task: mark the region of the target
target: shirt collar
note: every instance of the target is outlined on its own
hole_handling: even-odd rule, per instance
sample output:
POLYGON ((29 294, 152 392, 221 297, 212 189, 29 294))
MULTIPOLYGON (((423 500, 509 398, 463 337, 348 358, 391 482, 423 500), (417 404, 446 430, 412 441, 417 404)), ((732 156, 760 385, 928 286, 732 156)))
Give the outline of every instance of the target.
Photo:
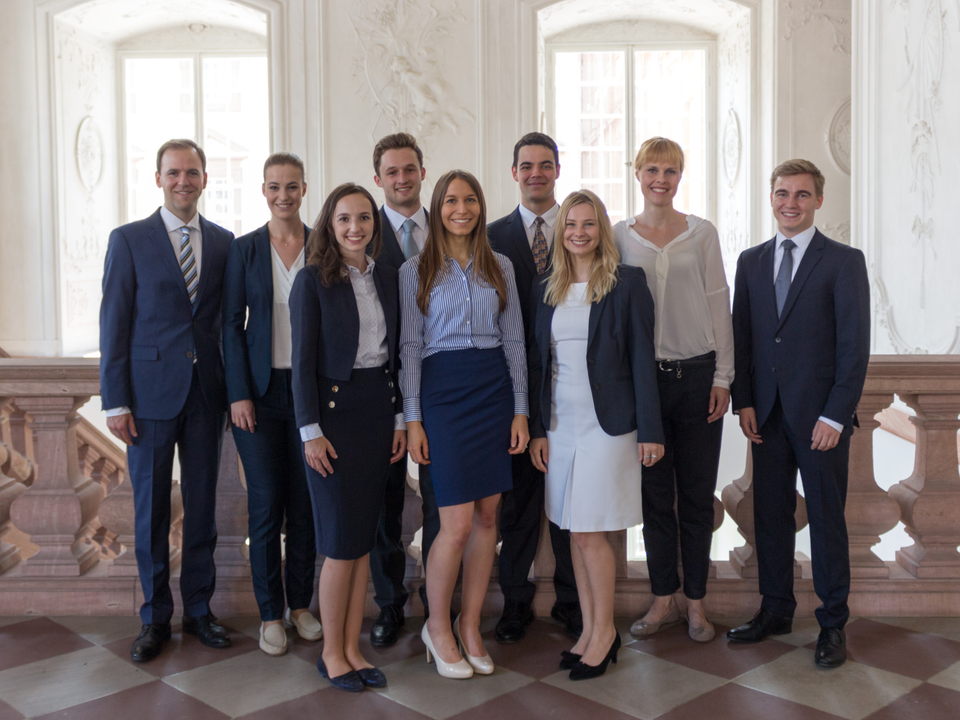
POLYGON ((542 217, 546 226, 552 228, 554 225, 559 209, 559 205, 555 204, 551 209, 539 216, 521 204, 518 207, 523 222, 526 227, 532 227, 537 217, 542 217))
POLYGON ((193 217, 189 222, 185 223, 164 206, 160 206, 160 214, 168 233, 176 231, 185 226, 195 230, 200 230, 199 219, 199 213, 195 213, 193 217))
POLYGON ((372 275, 375 262, 371 257, 367 257, 367 266, 364 272, 362 274, 355 266, 344 264, 343 266, 346 270, 348 274, 364 277, 365 276, 372 275))
MULTIPOLYGON (((395 210, 384 204, 383 209, 395 232, 399 233, 404 222, 408 218, 395 210)), ((425 208, 421 205, 418 209, 409 219, 412 219, 419 229, 427 231, 427 221, 425 208)))
MULTIPOLYGON (((811 242, 817 230, 816 226, 812 226, 790 239, 796 244, 799 254, 803 254, 811 242)), ((776 249, 780 251, 783 241, 787 238, 778 230, 776 238, 776 249)))

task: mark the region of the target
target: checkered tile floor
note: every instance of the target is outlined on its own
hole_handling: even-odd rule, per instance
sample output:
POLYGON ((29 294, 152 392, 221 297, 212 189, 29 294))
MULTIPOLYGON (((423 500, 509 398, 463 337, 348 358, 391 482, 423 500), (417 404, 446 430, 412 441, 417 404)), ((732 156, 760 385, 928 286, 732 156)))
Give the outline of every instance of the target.
MULTIPOLYGON (((706 646, 692 643, 681 625, 645 641, 631 641, 603 678, 573 684, 557 667, 560 652, 570 644, 554 623, 537 620, 521 644, 500 647, 492 640, 494 617, 484 621, 487 646, 498 667, 494 675, 463 681, 444 680, 426 662, 419 636, 420 620, 408 618, 406 630, 397 645, 383 652, 364 646, 366 657, 384 668, 389 687, 353 695, 331 688, 314 669, 320 646, 290 636, 290 653, 280 658, 268 657, 257 648, 257 618, 221 619, 233 632, 233 647, 224 651, 208 650, 173 627, 174 637, 157 660, 137 666, 129 661, 129 645, 139 628, 138 618, 39 618, 0 617, 0 720, 135 718, 139 720, 246 718, 261 720, 300 717, 409 720, 426 718, 468 720, 516 718, 686 720, 825 720, 833 718, 884 720, 955 720, 960 717, 960 618, 854 620, 847 626, 848 662, 842 668, 827 672, 814 667, 813 651, 818 629, 813 619, 796 620, 793 634, 752 646, 729 645, 721 634, 738 619, 718 619, 718 639, 706 646)), ((630 621, 624 618, 619 624, 625 641, 630 621)))

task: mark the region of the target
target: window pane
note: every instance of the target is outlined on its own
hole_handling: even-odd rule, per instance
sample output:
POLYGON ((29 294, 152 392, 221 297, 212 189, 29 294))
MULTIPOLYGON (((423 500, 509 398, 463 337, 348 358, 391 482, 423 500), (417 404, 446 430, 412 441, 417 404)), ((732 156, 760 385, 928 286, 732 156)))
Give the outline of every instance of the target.
POLYGON ((167 140, 174 138, 195 139, 195 126, 194 64, 192 58, 129 58, 124 61, 127 189, 127 217, 131 220, 145 217, 153 213, 162 202, 162 195, 155 182, 156 150, 167 140))
POLYGON ((561 201, 572 191, 584 188, 595 191, 606 204, 613 223, 624 218, 625 208, 625 170, 623 154, 626 137, 624 101, 625 83, 625 52, 556 52, 555 57, 556 138, 560 151, 561 174, 557 182, 557 198, 561 201))
MULTIPOLYGON (((684 150, 685 162, 683 177, 674 205, 676 209, 704 217, 706 208, 706 52, 701 50, 637 51, 635 55, 635 129, 633 154, 638 150, 643 141, 654 136, 664 136, 678 142, 684 150)), ((642 208, 642 199, 638 194, 638 213, 642 208)))
POLYGON ((208 160, 208 185, 205 194, 204 213, 209 219, 238 234, 249 232, 262 225, 267 217, 267 210, 261 194, 262 166, 269 152, 269 129, 267 63, 266 57, 204 57, 202 62, 204 147, 208 160))

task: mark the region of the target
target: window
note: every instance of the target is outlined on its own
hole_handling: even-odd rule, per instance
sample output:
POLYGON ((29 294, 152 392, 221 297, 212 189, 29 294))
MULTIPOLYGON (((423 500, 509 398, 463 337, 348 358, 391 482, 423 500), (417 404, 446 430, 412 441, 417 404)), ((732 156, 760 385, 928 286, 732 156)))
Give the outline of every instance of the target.
POLYGON ((548 103, 552 103, 553 133, 560 150, 561 173, 557 183, 558 198, 582 187, 594 191, 603 199, 613 223, 642 211, 642 199, 631 163, 644 139, 661 134, 676 141, 685 149, 686 165, 675 208, 714 220, 713 165, 714 130, 711 74, 713 45, 703 43, 651 47, 638 45, 573 47, 555 46, 550 50, 552 78, 548 79, 548 103))
POLYGON ((198 140, 207 156, 208 185, 201 198, 200 211, 207 218, 238 234, 249 232, 264 223, 264 206, 254 201, 259 197, 263 163, 269 153, 269 100, 266 57, 261 54, 239 54, 199 53, 156 56, 129 53, 122 55, 124 99, 126 219, 145 217, 156 209, 159 196, 155 181, 155 152, 165 140, 181 137, 198 140), (240 203, 241 196, 248 199, 246 207, 240 203))

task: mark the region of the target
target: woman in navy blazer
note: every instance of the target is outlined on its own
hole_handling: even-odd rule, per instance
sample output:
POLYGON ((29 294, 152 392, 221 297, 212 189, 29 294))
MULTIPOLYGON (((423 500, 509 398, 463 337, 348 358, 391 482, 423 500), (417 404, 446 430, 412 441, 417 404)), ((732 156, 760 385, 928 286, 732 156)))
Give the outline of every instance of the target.
POLYGON ((664 454, 653 348, 654 305, 642 269, 621 266, 605 208, 597 196, 586 190, 568 195, 557 216, 557 234, 550 272, 540 278, 534 290, 528 354, 531 399, 530 450, 534 465, 546 474, 546 513, 549 519, 572 534, 572 554, 584 625, 583 634, 571 650, 562 654, 561 669, 569 669, 572 681, 601 676, 611 660, 615 663, 620 641, 613 620, 616 557, 605 534, 639 524, 641 466, 650 467, 664 454))
POLYGON ((325 202, 306 247, 306 265, 297 276, 290 298, 293 345, 293 387, 310 495, 313 505, 317 551, 325 556, 319 584, 319 604, 326 637, 317 666, 320 674, 340 689, 352 691, 385 686, 386 678, 361 655, 359 643, 369 571, 369 554, 375 544, 390 464, 406 458, 406 441, 397 376, 400 320, 397 270, 375 260, 381 248, 380 217, 370 192, 349 182, 336 188, 325 202))
POLYGON ((292 389, 290 324, 287 300, 294 275, 303 265, 303 246, 310 229, 300 221, 299 212, 306 186, 302 160, 288 152, 271 155, 265 163, 263 190, 272 218, 258 230, 238 238, 231 246, 225 276, 222 306, 225 368, 234 438, 243 466, 247 486, 251 574, 262 623, 259 647, 270 656, 286 652, 286 635, 281 624, 284 616, 306 640, 320 640, 322 627, 307 609, 313 596, 316 558, 312 534, 313 522, 294 412, 292 389), (281 531, 286 517, 286 577, 282 578, 281 531))

